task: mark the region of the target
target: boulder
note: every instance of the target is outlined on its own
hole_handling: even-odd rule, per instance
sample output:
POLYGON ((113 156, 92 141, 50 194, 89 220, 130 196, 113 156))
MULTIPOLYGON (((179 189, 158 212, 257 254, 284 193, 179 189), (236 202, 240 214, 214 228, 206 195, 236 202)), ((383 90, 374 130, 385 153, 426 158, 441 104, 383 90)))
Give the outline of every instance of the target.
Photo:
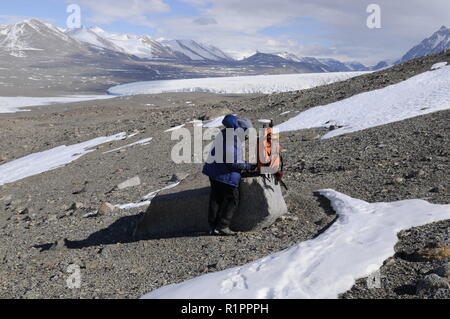
POLYGON ((210 188, 208 177, 200 173, 194 175, 190 175, 174 188, 164 190, 157 194, 137 225, 134 235, 140 238, 148 236, 161 235, 169 235, 181 233, 198 232, 206 231, 209 229, 207 215, 208 217, 208 207, 210 188))
MULTIPOLYGON (((134 233, 134 237, 141 238, 159 236, 170 236, 180 234, 203 232, 209 231, 208 218, 208 212, 210 189, 210 183, 208 177, 200 173, 186 177, 177 187, 161 191, 152 201, 150 205, 137 224, 134 233)), ((287 213, 287 207, 282 194, 280 185, 272 178, 259 176, 255 177, 242 178, 241 184, 240 205, 232 221, 230 228, 235 231, 251 231, 261 229, 269 226, 278 218, 287 213)))
POLYGON ((258 176, 256 177, 248 177, 242 178, 240 189, 240 201, 239 208, 232 221, 230 228, 236 231, 251 231, 266 228, 273 224, 275 220, 284 215, 289 211, 283 197, 280 184, 276 182, 274 176, 258 176))

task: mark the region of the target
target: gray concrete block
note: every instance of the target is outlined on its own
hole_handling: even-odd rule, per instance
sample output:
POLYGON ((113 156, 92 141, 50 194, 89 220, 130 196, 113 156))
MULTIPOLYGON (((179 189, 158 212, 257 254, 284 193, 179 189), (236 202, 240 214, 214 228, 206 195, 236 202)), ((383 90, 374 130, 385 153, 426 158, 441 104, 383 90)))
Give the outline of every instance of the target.
MULTIPOLYGON (((209 231, 208 216, 210 186, 209 177, 199 173, 187 177, 177 187, 163 191, 155 197, 137 225, 134 235, 139 238, 158 236, 170 236, 174 235, 209 231)), ((252 177, 242 179, 241 186, 240 205, 232 221, 231 228, 236 231, 249 231, 261 229, 269 226, 278 218, 287 212, 287 207, 281 192, 280 184, 275 183, 274 178, 252 177)))

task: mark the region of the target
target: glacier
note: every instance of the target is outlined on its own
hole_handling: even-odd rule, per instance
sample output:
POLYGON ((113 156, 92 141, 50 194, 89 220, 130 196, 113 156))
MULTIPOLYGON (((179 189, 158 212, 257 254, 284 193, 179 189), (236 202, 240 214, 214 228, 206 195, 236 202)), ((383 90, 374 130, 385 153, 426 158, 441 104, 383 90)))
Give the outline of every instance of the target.
POLYGON ((366 72, 336 72, 334 73, 315 73, 295 74, 273 75, 240 76, 234 77, 218 77, 189 79, 169 80, 137 82, 116 86, 109 89, 108 93, 114 95, 128 95, 169 93, 180 92, 204 92, 222 94, 267 94, 292 91, 307 89, 315 87, 345 80, 368 73, 366 72))

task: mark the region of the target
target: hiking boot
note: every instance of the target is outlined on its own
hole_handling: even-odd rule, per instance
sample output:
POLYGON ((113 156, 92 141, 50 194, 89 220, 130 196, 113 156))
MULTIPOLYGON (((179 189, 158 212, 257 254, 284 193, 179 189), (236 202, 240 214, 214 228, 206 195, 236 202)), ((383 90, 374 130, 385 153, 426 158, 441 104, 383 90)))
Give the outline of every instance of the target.
POLYGON ((228 227, 227 227, 223 229, 219 229, 218 231, 219 235, 226 236, 233 236, 237 234, 237 233, 233 231, 228 227))

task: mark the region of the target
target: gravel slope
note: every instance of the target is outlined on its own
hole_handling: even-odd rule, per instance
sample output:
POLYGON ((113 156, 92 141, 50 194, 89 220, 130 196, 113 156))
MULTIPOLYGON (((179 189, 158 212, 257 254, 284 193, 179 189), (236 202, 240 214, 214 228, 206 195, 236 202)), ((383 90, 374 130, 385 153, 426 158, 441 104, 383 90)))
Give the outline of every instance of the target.
MULTIPOLYGON (((428 70, 435 62, 450 61, 450 53, 442 53, 347 81, 304 91, 263 96, 220 96, 204 94, 170 94, 128 97, 58 106, 40 107, 33 112, 0 115, 0 161, 4 162, 64 144, 72 144, 125 131, 139 133, 134 138, 100 146, 97 150, 64 167, 0 187, 0 298, 136 298, 166 284, 175 283, 206 273, 246 263, 291 246, 300 241, 312 238, 325 229, 335 218, 326 201, 313 195, 317 189, 328 188, 371 202, 419 198, 435 203, 449 203, 450 111, 443 111, 327 140, 313 139, 325 132, 321 129, 286 133, 283 142, 287 172, 285 182, 290 187, 285 197, 291 213, 266 230, 226 238, 197 235, 134 242, 128 235, 143 208, 126 211, 119 210, 90 218, 82 218, 85 214, 97 209, 103 201, 119 204, 136 201, 143 195, 167 185, 174 172, 197 172, 202 165, 175 165, 170 159, 170 151, 175 142, 170 140, 170 133, 162 133, 166 129, 224 108, 252 119, 273 117, 278 123, 290 116, 278 116, 285 111, 297 111, 343 99, 358 93, 387 86, 428 70), (81 265, 82 289, 67 289, 67 269, 70 264, 81 265), (110 191, 114 186, 138 174, 143 182, 139 186, 121 191, 110 191), (154 138, 150 144, 107 154, 102 152, 148 137, 154 138), (68 208, 77 201, 84 205, 75 211, 68 208)), ((449 298, 448 289, 417 289, 422 279, 449 260, 432 253, 425 259, 423 249, 450 246, 449 221, 444 221, 403 232, 396 248, 397 254, 382 267, 383 287, 375 290, 367 288, 363 278, 342 298, 449 298)))

